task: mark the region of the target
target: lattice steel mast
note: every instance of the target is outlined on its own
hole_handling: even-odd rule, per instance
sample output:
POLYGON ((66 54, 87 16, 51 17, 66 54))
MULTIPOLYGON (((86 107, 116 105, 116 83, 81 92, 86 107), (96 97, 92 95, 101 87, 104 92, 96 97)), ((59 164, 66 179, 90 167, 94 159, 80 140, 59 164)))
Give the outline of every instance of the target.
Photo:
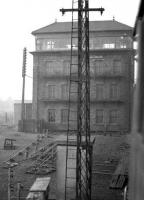
MULTIPOLYGON (((78 86, 77 93, 77 132, 76 161, 76 200, 91 200, 91 170, 92 164, 91 160, 92 152, 90 137, 90 75, 89 52, 89 11, 100 11, 102 15, 104 8, 95 8, 89 9, 89 0, 78 0, 78 8, 74 8, 72 5, 72 9, 61 9, 62 15, 66 12, 78 12, 78 24, 77 28, 78 34, 78 61, 77 68, 78 66, 77 77, 77 82, 78 86)), ((67 145, 69 145, 69 140, 67 140, 67 145)), ((65 200, 67 199, 67 195, 65 195, 65 200)), ((67 163, 65 167, 67 168, 67 163)), ((67 157, 66 159, 68 159, 68 155, 67 157)), ((73 20, 72 23, 73 26, 73 20)), ((71 53, 72 55, 72 50, 71 53)), ((67 169, 66 171, 67 174, 67 169)))

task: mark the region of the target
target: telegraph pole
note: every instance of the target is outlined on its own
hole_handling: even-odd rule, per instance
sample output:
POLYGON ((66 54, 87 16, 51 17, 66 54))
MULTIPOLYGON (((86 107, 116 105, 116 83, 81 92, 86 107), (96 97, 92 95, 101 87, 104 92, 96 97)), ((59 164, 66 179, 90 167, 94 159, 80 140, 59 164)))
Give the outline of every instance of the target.
POLYGON ((11 200, 11 193, 14 189, 14 185, 12 184, 13 174, 14 176, 13 171, 11 164, 10 163, 8 170, 8 200, 11 200))
POLYGON ((10 187, 11 183, 10 172, 10 166, 8 169, 8 200, 11 200, 11 194, 10 187))
POLYGON ((25 98, 25 83, 26 69, 26 62, 27 50, 25 47, 23 50, 23 59, 22 74, 23 81, 22 90, 22 96, 21 111, 21 122, 22 124, 21 131, 24 131, 24 126, 25 112, 24 100, 25 98))
POLYGON ((17 199, 20 200, 20 196, 21 184, 19 183, 17 183, 17 199))

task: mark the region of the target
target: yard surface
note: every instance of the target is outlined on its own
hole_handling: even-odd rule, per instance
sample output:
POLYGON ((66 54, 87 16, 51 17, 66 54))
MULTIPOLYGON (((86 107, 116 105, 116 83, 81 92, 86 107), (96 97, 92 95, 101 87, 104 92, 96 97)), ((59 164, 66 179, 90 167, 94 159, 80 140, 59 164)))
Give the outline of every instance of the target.
MULTIPOLYGON (((1 184, 0 193, 0 199, 3 200, 7 200, 7 196, 8 174, 8 168, 3 168, 6 166, 6 162, 12 157, 20 151, 24 149, 25 147, 29 146, 32 142, 36 141, 37 135, 31 134, 19 133, 14 130, 9 129, 5 128, 0 128, 0 169, 0 186, 1 184), (15 144, 16 148, 15 150, 4 150, 4 144, 5 138, 15 139, 14 146, 15 144)), ((24 170, 26 166, 28 166, 29 163, 25 163, 21 165, 14 168, 13 169, 14 173, 13 184, 16 189, 16 182, 18 182, 20 181, 19 176, 24 177, 22 178, 30 179, 24 175, 21 176, 21 172, 20 169, 24 170)))
MULTIPOLYGON (((122 195, 122 191, 109 189, 109 187, 112 176, 116 168, 119 161, 123 156, 125 152, 129 139, 129 136, 110 136, 98 135, 95 137, 95 141, 93 149, 93 163, 92 186, 92 200, 121 200, 123 199, 122 195)), ((19 133, 13 130, 6 128, 0 128, 0 186, 1 184, 0 191, 0 200, 7 200, 8 170, 7 168, 4 168, 5 164, 7 160, 18 152, 23 151, 24 148, 36 142, 37 138, 37 134, 19 133), (3 146, 5 138, 15 139, 16 150, 3 150, 3 146)), ((17 190, 17 183, 19 182, 23 185, 23 189, 21 191, 21 199, 25 199, 28 193, 29 189, 38 175, 34 174, 27 174, 26 172, 27 168, 31 166, 33 162, 30 158, 21 163, 17 166, 13 168, 14 176, 12 180, 12 184, 14 185, 14 192, 12 192, 12 200, 16 200, 17 190)), ((50 198, 55 198, 56 185, 55 172, 47 175, 48 176, 50 175, 52 179, 51 183, 50 192, 50 198)), ((41 142, 40 146, 44 145, 52 140, 62 140, 66 137, 62 134, 55 134, 50 138, 45 139, 41 142)), ((25 156, 25 154, 22 155, 25 156)), ((33 154, 33 149, 32 152, 33 154)))

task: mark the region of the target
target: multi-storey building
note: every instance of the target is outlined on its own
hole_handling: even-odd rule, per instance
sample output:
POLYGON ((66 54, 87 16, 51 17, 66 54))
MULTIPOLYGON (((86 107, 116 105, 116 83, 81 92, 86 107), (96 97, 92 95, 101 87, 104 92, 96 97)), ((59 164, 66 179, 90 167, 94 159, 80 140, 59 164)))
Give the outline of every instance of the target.
MULTIPOLYGON (((91 82, 91 89, 90 93, 91 97, 91 131, 100 131, 104 132, 111 131, 129 131, 130 127, 131 106, 134 74, 134 55, 132 37, 132 28, 126 25, 113 20, 111 21, 90 21, 90 60, 91 82)), ((36 48, 34 52, 32 52, 34 60, 33 73, 33 119, 38 120, 42 120, 46 122, 48 129, 59 130, 67 130, 68 106, 68 98, 69 88, 68 83, 69 77, 71 45, 71 22, 56 22, 31 33, 35 36, 35 42, 36 48)), ((73 87, 73 103, 74 107, 73 112, 73 120, 72 124, 75 128, 77 115, 76 112, 76 96, 77 88, 73 87)), ((75 38, 75 55, 77 60, 77 38, 75 38)))

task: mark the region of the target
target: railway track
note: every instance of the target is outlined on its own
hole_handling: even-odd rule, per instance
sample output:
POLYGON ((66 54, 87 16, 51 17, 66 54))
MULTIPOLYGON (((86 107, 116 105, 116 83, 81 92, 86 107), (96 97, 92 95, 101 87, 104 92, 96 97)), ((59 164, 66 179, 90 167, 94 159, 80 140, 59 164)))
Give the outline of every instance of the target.
POLYGON ((18 165, 24 162, 29 159, 35 159, 40 155, 40 151, 41 152, 45 149, 47 149, 50 144, 51 142, 52 144, 52 139, 48 140, 49 141, 48 144, 44 144, 46 143, 46 139, 45 137, 39 142, 35 141, 27 145, 21 149, 17 150, 16 150, 4 161, 0 163, 0 167, 4 167, 5 168, 9 167, 9 163, 14 164, 14 163, 18 165))
POLYGON ((53 142, 51 143, 45 147, 44 147, 42 152, 41 150, 37 156, 37 159, 33 161, 32 165, 26 170, 26 173, 35 174, 47 174, 56 170, 56 151, 57 143, 55 142, 53 142))

